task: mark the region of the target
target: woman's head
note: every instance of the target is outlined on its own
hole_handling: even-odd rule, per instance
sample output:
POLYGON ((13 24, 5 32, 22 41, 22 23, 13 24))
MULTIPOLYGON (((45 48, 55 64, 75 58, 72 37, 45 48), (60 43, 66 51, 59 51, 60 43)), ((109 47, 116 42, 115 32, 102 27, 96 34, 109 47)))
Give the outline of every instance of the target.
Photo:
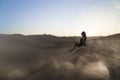
POLYGON ((82 36, 86 36, 86 34, 84 30, 81 34, 82 36))

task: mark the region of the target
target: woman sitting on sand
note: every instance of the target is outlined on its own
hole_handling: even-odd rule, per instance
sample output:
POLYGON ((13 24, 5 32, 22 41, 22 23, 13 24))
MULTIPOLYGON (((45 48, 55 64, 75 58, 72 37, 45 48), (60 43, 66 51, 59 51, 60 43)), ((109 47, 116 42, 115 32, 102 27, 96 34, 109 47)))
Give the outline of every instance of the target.
POLYGON ((87 36, 86 38, 86 33, 83 31, 81 34, 82 36, 80 40, 80 43, 75 42, 75 44, 73 48, 74 49, 72 49, 68 52, 72 52, 76 47, 85 46, 86 46, 86 42, 87 36))

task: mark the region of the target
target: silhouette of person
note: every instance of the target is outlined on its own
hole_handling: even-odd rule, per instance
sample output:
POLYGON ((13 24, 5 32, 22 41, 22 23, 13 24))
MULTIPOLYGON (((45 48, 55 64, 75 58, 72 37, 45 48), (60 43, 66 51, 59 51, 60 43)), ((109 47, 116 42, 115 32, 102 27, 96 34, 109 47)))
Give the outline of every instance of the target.
POLYGON ((72 49, 68 52, 72 52, 76 47, 85 46, 86 46, 86 42, 87 36, 86 38, 86 33, 83 31, 81 34, 82 36, 79 43, 75 42, 75 44, 73 48, 74 49, 72 49))

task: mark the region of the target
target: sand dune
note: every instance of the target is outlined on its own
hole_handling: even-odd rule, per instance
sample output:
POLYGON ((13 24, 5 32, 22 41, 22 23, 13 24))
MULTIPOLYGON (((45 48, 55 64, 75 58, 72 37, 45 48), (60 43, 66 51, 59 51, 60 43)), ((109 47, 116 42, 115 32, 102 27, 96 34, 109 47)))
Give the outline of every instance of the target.
POLYGON ((0 80, 120 80, 120 34, 117 34, 104 37, 88 38, 87 42, 87 46, 85 47, 76 48, 76 50, 71 53, 67 51, 72 48, 74 44, 75 41, 79 41, 79 37, 58 37, 50 35, 32 35, 26 36, 18 34, 10 35, 1 34, 0 37, 0 80))

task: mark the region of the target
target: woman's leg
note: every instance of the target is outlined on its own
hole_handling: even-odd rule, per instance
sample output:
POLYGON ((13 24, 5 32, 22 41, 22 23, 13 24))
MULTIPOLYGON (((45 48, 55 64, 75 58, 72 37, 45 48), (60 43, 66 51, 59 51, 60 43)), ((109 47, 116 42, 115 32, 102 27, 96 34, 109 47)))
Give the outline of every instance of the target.
POLYGON ((73 49, 70 50, 71 53, 76 47, 80 47, 80 44, 76 42, 75 43, 75 44, 73 48, 73 49))

